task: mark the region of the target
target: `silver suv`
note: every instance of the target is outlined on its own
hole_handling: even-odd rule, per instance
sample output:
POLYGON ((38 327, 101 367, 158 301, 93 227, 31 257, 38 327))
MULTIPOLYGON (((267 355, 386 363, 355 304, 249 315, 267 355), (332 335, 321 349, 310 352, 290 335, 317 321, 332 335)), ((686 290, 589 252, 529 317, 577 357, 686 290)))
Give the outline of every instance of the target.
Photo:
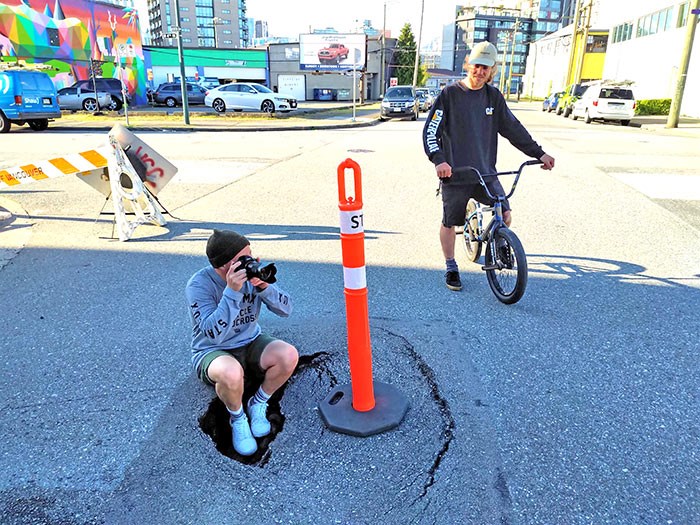
MULTIPOLYGON (((117 111, 121 109, 123 105, 122 99, 121 82, 119 79, 111 78, 93 78, 85 80, 79 80, 69 87, 78 87, 85 91, 96 91, 100 92, 104 91, 110 93, 112 99, 111 103, 108 107, 108 109, 117 111)), ((126 100, 127 104, 131 105, 131 98, 129 95, 128 90, 125 90, 126 100)))

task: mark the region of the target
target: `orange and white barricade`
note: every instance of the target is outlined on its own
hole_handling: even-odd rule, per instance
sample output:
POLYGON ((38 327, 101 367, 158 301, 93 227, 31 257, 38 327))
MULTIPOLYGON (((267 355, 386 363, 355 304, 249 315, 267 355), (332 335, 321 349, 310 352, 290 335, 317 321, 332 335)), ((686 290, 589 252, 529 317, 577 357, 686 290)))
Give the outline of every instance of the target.
POLYGON ((66 175, 74 175, 113 200, 115 217, 119 239, 125 241, 131 238, 136 227, 147 222, 161 226, 167 223, 156 205, 154 196, 170 181, 177 171, 176 167, 121 125, 115 125, 109 133, 107 146, 74 154, 70 154, 39 162, 12 167, 0 170, 0 190, 4 187, 12 187, 66 175))

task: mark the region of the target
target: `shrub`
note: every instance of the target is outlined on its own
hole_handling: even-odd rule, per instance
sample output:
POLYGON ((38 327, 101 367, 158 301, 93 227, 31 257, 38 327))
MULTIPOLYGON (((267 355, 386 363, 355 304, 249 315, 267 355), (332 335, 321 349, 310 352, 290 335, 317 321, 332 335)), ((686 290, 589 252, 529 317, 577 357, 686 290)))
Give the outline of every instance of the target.
POLYGON ((637 105, 635 113, 637 115, 669 115, 671 104, 671 99, 649 99, 647 100, 637 100, 637 105))

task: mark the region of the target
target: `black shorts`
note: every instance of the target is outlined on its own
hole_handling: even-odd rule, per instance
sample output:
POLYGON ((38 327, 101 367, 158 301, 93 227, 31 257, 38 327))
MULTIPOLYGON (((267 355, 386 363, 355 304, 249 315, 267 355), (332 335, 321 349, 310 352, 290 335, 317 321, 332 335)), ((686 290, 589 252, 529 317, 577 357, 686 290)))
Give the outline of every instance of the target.
POLYGON ((265 348, 276 339, 266 334, 261 333, 257 338, 245 346, 234 349, 226 350, 215 350, 206 354, 203 359, 198 370, 198 376, 205 383, 213 385, 213 382, 209 378, 207 371, 213 360, 222 355, 228 355, 236 358, 243 368, 245 377, 251 377, 259 381, 264 380, 265 372, 260 365, 260 358, 265 348))
MULTIPOLYGON (((463 226, 466 220, 466 207, 469 199, 473 198, 485 205, 491 205, 495 202, 489 198, 484 189, 479 182, 474 180, 473 175, 471 177, 466 174, 460 174, 450 177, 449 182, 441 184, 441 190, 443 206, 443 212, 442 225, 446 227, 463 226)), ((490 192, 494 195, 504 194, 503 188, 497 177, 489 177, 485 179, 490 192)), ((510 210, 509 202, 506 200, 503 206, 503 211, 510 210)))

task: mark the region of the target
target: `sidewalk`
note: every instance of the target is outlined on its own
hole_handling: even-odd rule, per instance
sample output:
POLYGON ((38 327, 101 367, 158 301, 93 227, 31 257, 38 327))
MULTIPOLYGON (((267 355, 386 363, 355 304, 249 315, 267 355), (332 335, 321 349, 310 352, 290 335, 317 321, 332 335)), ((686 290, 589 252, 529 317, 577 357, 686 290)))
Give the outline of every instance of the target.
POLYGON ((640 127, 641 129, 661 134, 694 137, 700 138, 700 118, 684 117, 679 117, 678 128, 666 128, 668 116, 635 116, 631 122, 632 126, 640 127))

